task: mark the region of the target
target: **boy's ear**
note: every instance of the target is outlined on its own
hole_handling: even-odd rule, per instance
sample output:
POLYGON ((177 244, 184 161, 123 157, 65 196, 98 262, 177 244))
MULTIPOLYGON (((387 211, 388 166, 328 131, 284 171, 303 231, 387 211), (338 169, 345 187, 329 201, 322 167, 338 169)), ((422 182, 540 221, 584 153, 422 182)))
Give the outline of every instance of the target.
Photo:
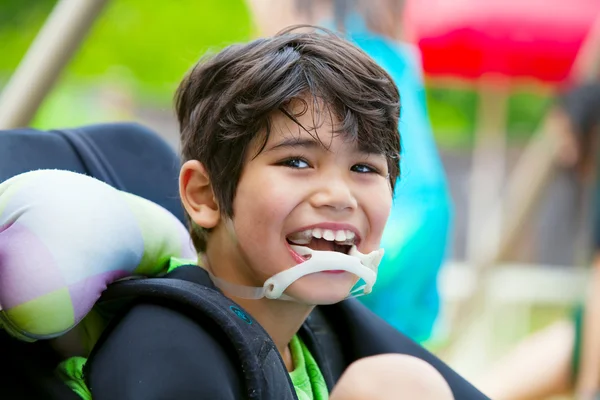
POLYGON ((180 172, 179 181, 179 186, 180 196, 187 212, 193 222, 200 227, 208 229, 213 228, 217 225, 220 219, 220 212, 207 171, 203 164, 196 160, 189 160, 183 164, 180 172))

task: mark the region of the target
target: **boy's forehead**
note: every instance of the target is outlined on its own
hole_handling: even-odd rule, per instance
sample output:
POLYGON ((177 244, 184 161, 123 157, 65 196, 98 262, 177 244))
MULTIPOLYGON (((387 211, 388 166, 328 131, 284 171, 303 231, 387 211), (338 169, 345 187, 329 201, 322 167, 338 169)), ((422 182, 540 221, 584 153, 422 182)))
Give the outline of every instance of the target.
POLYGON ((251 145, 250 158, 254 158, 262 153, 277 149, 297 147, 321 149, 321 150, 365 153, 371 155, 384 155, 383 147, 377 140, 361 140, 360 133, 354 134, 344 131, 342 127, 343 123, 333 105, 326 102, 322 99, 310 96, 292 99, 283 107, 272 112, 269 116, 269 129, 261 129, 252 140, 251 145))
POLYGON ((297 122, 281 111, 272 121, 271 128, 268 139, 266 143, 265 150, 297 146, 330 149, 336 140, 342 140, 345 148, 358 149, 358 144, 356 139, 352 139, 338 131, 339 123, 334 121, 334 117, 320 118, 313 113, 307 112, 297 117, 297 122))

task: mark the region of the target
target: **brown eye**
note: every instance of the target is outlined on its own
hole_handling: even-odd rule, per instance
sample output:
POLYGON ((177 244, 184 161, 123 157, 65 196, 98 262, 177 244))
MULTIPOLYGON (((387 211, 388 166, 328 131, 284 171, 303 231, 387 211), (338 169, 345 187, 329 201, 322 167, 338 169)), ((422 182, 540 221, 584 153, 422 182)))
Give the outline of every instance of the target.
POLYGON ((295 169, 303 169, 310 168, 310 166, 307 161, 301 158, 290 158, 280 162, 279 165, 284 166, 295 169))
POLYGON ((370 173, 378 173, 380 172, 376 169, 368 165, 364 164, 356 164, 351 167, 351 171, 363 174, 370 173))

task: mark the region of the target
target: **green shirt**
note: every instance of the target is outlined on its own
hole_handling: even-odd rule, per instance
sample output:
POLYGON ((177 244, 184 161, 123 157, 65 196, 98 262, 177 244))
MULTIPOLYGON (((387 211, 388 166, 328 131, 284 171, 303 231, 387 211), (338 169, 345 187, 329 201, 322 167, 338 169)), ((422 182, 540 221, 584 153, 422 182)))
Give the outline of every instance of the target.
POLYGON ((83 377, 83 369, 87 359, 82 357, 72 357, 59 364, 57 370, 58 374, 66 385, 83 399, 86 400, 92 400, 92 397, 83 377))
POLYGON ((322 374, 316 362, 308 349, 298 336, 294 336, 290 343, 290 349, 294 366, 294 370, 290 372, 290 376, 299 400, 327 400, 329 396, 326 384, 322 374))

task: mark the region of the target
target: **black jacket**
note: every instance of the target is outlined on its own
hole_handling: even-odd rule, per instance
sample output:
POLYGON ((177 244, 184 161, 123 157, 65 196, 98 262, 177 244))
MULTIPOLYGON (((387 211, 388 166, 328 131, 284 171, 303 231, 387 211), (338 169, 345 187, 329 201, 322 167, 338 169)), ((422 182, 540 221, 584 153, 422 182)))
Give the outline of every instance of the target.
MULTIPOLYGON (((212 399, 216 400, 257 399, 293 400, 297 398, 285 366, 273 342, 260 325, 239 306, 224 296, 215 288, 204 270, 195 266, 184 266, 175 270, 165 279, 148 279, 117 284, 108 290, 104 302, 131 297, 135 299, 127 309, 105 332, 88 361, 85 372, 86 380, 95 400, 107 400, 212 399)), ((348 300, 335 305, 317 307, 299 333, 317 361, 330 390, 348 365, 359 358, 386 353, 408 354, 423 359, 435 367, 448 382, 456 400, 477 400, 487 398, 437 358, 396 330, 355 300, 348 300)))

